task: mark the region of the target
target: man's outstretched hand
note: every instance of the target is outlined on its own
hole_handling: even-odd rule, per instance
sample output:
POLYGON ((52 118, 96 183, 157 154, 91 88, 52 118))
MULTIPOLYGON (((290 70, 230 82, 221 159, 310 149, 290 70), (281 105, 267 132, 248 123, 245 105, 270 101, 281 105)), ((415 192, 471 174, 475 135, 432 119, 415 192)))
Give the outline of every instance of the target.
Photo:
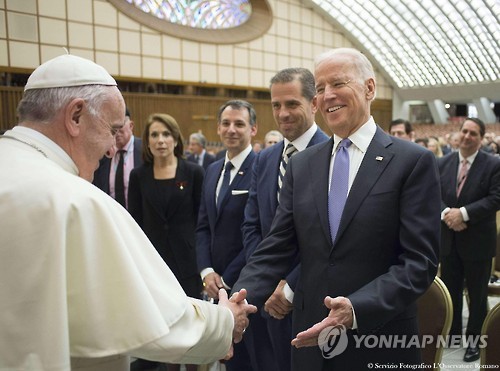
POLYGON ((292 340, 291 344, 297 348, 314 346, 318 345, 318 338, 321 331, 327 327, 332 326, 343 325, 347 328, 352 328, 353 324, 353 312, 352 305, 349 299, 341 297, 332 298, 328 296, 324 300, 325 306, 330 309, 328 316, 320 322, 306 330, 297 334, 296 338, 292 340))

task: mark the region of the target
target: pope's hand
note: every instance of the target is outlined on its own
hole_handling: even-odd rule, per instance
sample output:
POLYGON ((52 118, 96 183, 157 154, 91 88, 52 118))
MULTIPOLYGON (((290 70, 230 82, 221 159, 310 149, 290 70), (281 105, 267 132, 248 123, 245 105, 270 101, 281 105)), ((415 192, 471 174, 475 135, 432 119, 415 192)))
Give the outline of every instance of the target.
POLYGON ((248 315, 257 311, 256 307, 247 303, 246 298, 247 293, 245 289, 243 289, 233 294, 229 300, 226 290, 222 289, 219 292, 219 305, 229 308, 233 314, 234 319, 233 340, 236 344, 242 340, 243 334, 249 324, 248 315))

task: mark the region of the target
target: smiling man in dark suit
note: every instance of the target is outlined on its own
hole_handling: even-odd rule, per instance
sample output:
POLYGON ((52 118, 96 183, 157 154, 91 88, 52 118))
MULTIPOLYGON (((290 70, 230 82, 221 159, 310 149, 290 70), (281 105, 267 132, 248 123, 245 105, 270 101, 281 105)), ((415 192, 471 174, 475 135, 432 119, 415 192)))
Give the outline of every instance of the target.
MULTIPOLYGON (((219 289, 224 288, 230 290, 236 281, 245 262, 245 253, 243 248, 241 226, 250 185, 252 164, 256 156, 252 149, 251 140, 257 132, 256 112, 251 104, 241 100, 231 100, 221 106, 218 113, 218 133, 227 151, 225 157, 213 163, 207 168, 203 185, 196 237, 198 267, 208 296, 218 300, 219 289)), ((271 349, 264 321, 254 317, 243 342, 235 345, 234 356, 226 365, 229 371, 254 371, 275 370, 276 366, 273 362, 271 349), (267 336, 261 337, 261 332, 267 336)))
MULTIPOLYGON (((287 153, 295 154, 310 146, 329 140, 315 122, 316 104, 315 93, 315 83, 313 74, 305 68, 288 68, 278 72, 270 81, 271 104, 275 121, 285 139, 259 153, 254 163, 251 188, 245 211, 245 218, 242 228, 245 248, 247 257, 251 255, 257 246, 268 233, 278 205, 279 182, 284 168, 280 169, 287 153)), ((293 296, 299 273, 298 263, 284 276, 264 306, 265 311, 269 313, 267 317, 267 323, 268 329, 279 370, 290 371, 292 330, 291 315, 293 296)))
MULTIPOLYGON (((477 118, 467 118, 462 125, 460 132, 459 151, 438 159, 441 179, 442 208, 441 253, 441 270, 442 278, 449 290, 453 303, 453 318, 450 334, 455 335, 462 335, 462 311, 464 280, 469 296, 469 318, 465 335, 480 336, 482 325, 487 313, 487 299, 488 283, 491 272, 492 259, 495 255, 497 234, 496 213, 500 208, 500 159, 480 150, 485 131, 485 124, 477 118)), ((464 356, 464 361, 471 362, 479 359, 479 348, 470 342, 464 356)))
POLYGON ((270 232, 253 253, 233 289, 248 288, 249 302, 262 305, 293 262, 299 251, 301 266, 300 278, 294 295, 293 332, 292 370, 366 370, 368 363, 418 365, 421 361, 419 349, 398 344, 394 347, 371 347, 354 342, 353 335, 402 336, 418 335, 415 300, 431 285, 437 271, 439 240, 439 205, 440 199, 436 159, 430 152, 416 144, 391 137, 376 125, 370 113, 371 103, 375 96, 375 75, 369 60, 356 49, 340 48, 325 53, 316 58, 315 71, 317 106, 333 134, 331 140, 307 149, 293 156, 288 164, 277 211, 270 232), (330 359, 324 358, 318 344, 319 333, 330 326, 346 329, 348 342, 345 351, 330 359), (345 200, 345 206, 339 200, 345 200))

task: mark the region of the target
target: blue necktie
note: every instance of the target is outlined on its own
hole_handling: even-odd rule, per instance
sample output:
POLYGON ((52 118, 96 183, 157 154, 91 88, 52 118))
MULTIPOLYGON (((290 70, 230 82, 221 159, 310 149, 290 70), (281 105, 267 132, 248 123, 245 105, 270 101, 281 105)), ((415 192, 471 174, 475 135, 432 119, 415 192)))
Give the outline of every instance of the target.
POLYGON ((228 161, 225 166, 222 183, 219 192, 216 205, 218 211, 220 208, 220 206, 229 188, 230 182, 230 174, 232 167, 233 169, 233 164, 229 161, 228 161))
POLYGON ((334 243, 340 223, 341 218, 346 201, 348 192, 349 176, 349 156, 347 148, 353 143, 348 138, 341 140, 334 162, 328 199, 328 212, 330 228, 330 232, 332 243, 334 243))

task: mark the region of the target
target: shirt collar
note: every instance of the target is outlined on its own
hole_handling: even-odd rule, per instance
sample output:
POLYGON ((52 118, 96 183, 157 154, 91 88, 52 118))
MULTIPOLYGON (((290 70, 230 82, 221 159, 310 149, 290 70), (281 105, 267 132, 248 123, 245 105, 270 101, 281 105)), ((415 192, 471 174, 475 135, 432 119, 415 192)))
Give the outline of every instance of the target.
POLYGON ((79 171, 76 165, 69 155, 57 144, 49 138, 36 130, 22 126, 15 126, 12 130, 13 137, 16 137, 23 142, 35 142, 49 159, 55 162, 67 171, 76 175, 78 175, 79 171))
POLYGON ((232 163, 234 169, 237 170, 240 168, 244 161, 250 153, 252 151, 252 147, 250 143, 249 146, 237 155, 230 160, 229 160, 227 156, 227 151, 225 160, 224 165, 229 161, 232 163))
POLYGON ((468 157, 464 157, 461 153, 462 152, 458 151, 459 157, 459 161, 461 164, 464 159, 466 159, 469 164, 472 164, 476 157, 479 151, 479 150, 475 152, 475 153, 468 157))
MULTIPOLYGON (((310 141, 316 132, 317 130, 317 124, 314 122, 311 127, 307 130, 300 136, 293 141, 291 142, 294 146, 299 152, 302 151, 307 148, 308 145, 310 141)), ((290 142, 288 139, 284 138, 284 146, 283 153, 290 142)))
MULTIPOLYGON (((351 141, 361 152, 365 153, 376 132, 377 127, 372 116, 370 116, 369 120, 364 124, 355 132, 348 137, 351 141)), ((332 150, 332 154, 335 152, 341 140, 344 139, 334 134, 334 146, 332 150)))
POLYGON ((133 134, 127 143, 124 147, 124 149, 126 152, 130 152, 133 151, 133 144, 134 140, 134 136, 133 134))

